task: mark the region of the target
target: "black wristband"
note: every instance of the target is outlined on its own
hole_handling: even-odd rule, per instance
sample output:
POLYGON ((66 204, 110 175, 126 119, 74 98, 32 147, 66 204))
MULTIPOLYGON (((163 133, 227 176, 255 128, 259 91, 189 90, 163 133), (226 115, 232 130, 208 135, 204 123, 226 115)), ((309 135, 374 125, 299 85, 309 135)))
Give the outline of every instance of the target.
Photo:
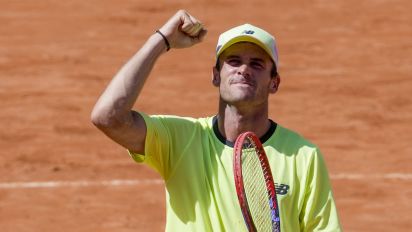
POLYGON ((156 30, 156 34, 157 32, 160 36, 161 35, 165 42, 167 49, 168 52, 170 49, 170 45, 168 40, 165 35, 158 30, 156 30))

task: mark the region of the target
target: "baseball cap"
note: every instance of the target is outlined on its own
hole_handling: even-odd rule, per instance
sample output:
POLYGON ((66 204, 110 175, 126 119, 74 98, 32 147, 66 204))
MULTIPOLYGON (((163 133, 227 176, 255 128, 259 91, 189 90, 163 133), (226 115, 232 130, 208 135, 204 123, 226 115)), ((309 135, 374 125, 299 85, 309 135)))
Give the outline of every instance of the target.
POLYGON ((232 45, 239 42, 250 42, 255 44, 261 47, 271 58, 277 67, 279 63, 278 59, 278 55, 275 38, 268 32, 260 28, 250 24, 245 24, 238 26, 228 30, 228 31, 224 32, 219 36, 218 43, 216 49, 216 59, 221 55, 223 51, 232 45))

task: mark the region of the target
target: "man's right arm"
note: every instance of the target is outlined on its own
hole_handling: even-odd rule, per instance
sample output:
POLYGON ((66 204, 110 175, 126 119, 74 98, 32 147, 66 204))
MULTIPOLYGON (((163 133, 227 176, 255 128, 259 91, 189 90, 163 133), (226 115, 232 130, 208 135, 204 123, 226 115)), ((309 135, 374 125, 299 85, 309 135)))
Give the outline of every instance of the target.
MULTIPOLYGON (((115 76, 99 98, 93 109, 91 116, 91 120, 98 128, 114 141, 133 152, 144 154, 144 146, 146 135, 146 125, 141 115, 132 110, 132 108, 140 93, 146 80, 159 56, 166 51, 166 44, 163 37, 158 33, 154 33, 146 42, 143 46, 120 70, 115 76)), ((166 37, 169 43, 172 48, 182 48, 189 47, 201 41, 206 33, 201 23, 186 12, 181 10, 176 13, 159 31, 166 37)))

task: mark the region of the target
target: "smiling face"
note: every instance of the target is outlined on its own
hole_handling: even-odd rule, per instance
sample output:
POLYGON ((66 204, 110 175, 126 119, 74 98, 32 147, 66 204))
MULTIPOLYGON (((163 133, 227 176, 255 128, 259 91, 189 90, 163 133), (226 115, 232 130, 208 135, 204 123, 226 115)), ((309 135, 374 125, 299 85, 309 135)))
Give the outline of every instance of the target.
POLYGON ((268 94, 276 92, 279 82, 279 76, 272 77, 271 73, 274 64, 268 54, 261 48, 253 43, 244 42, 234 44, 226 49, 220 56, 219 59, 220 70, 214 67, 214 73, 213 84, 219 87, 221 100, 222 100, 228 104, 248 104, 249 106, 256 105, 267 104, 268 100, 268 94))

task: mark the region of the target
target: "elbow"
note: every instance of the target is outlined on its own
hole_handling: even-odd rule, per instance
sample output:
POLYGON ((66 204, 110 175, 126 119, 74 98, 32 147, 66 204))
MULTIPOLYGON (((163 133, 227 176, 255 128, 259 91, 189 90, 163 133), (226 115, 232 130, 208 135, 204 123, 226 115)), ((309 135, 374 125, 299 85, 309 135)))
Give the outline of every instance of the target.
POLYGON ((90 118, 90 119, 93 125, 95 125, 97 127, 102 124, 103 120, 102 121, 102 116, 100 114, 96 109, 95 107, 91 113, 90 118))
POLYGON ((120 126, 121 126, 121 120, 112 112, 99 109, 95 107, 92 111, 90 117, 91 123, 95 126, 101 130, 106 130, 112 128, 116 128, 120 126))
POLYGON ((106 118, 103 113, 96 109, 96 106, 91 113, 90 118, 92 124, 98 128, 101 128, 108 125, 106 120, 104 119, 106 118))

